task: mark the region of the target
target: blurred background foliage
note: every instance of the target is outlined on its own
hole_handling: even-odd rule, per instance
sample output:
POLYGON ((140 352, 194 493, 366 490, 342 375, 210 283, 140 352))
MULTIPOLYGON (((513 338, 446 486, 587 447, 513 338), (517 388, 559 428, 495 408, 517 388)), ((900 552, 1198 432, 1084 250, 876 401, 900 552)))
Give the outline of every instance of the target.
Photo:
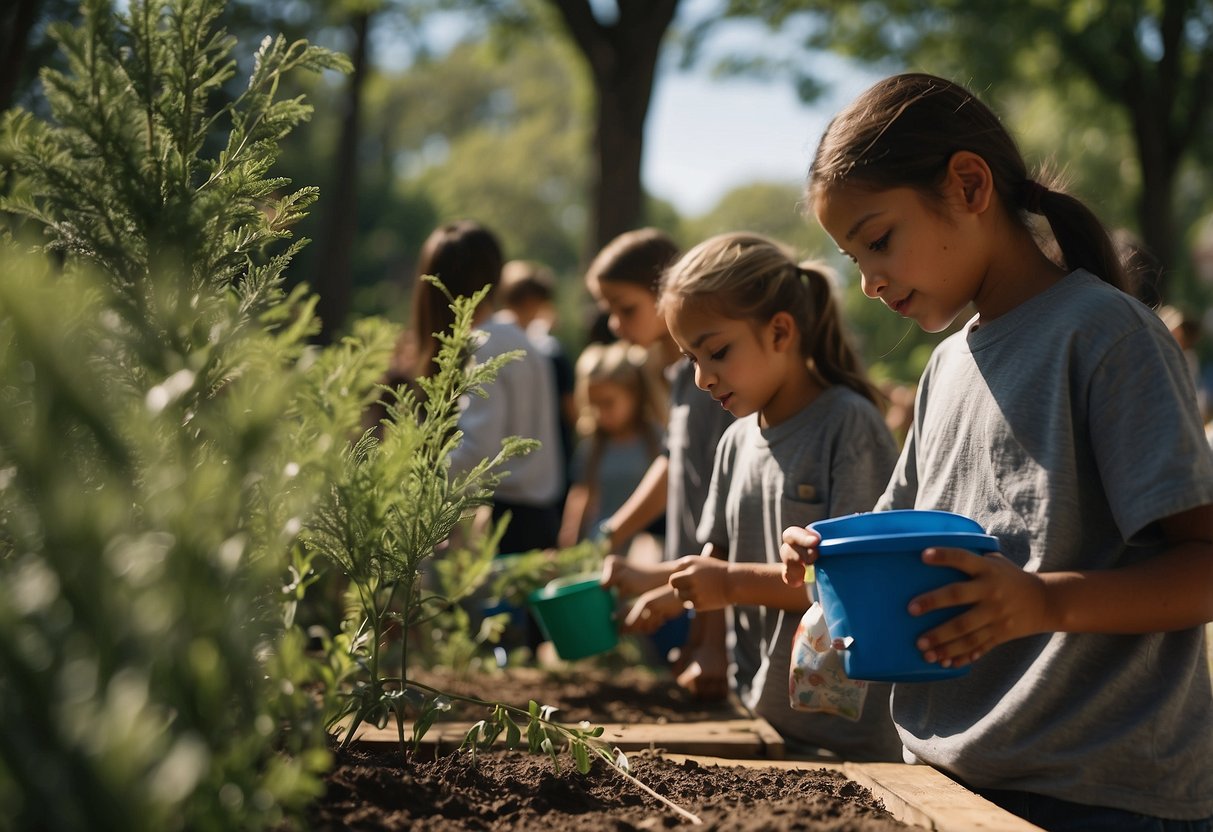
MULTIPOLYGON (((317 104, 313 127, 284 139, 279 171, 297 186, 318 186, 325 197, 300 230, 316 242, 301 254, 290 277, 319 291, 323 341, 345 332, 360 315, 383 314, 404 321, 418 247, 433 225, 459 216, 475 217, 502 235, 508 257, 540 259, 558 272, 563 318, 557 332, 572 353, 584 343, 591 313, 579 279, 589 257, 616 232, 643 224, 660 225, 687 247, 717 230, 749 228, 779 236, 811 256, 830 256, 833 247, 798 212, 800 170, 790 170, 786 180, 739 186, 701 216, 681 216, 675 206, 642 193, 638 168, 648 101, 662 74, 709 61, 724 75, 749 74, 791 86, 810 102, 824 91, 823 56, 840 55, 866 71, 926 70, 965 81, 1003 114, 1031 162, 1057 172, 1113 226, 1133 232, 1165 265, 1164 301, 1203 310, 1213 279, 1195 251, 1209 245, 1213 160, 1213 3, 1208 0, 1033 0, 1012 4, 986 0, 392 0, 229 0, 224 23, 246 48, 270 33, 284 32, 349 54, 354 72, 293 79, 287 86, 317 104), (721 53, 708 48, 726 27, 741 19, 799 39, 803 49, 721 53)), ((75 4, 56 0, 19 0, 0 15, 3 54, 0 104, 41 108, 35 70, 51 59, 44 32, 48 19, 73 19, 75 4)), ((836 259, 853 325, 879 375, 913 381, 921 367, 922 346, 939 338, 910 331, 859 295, 853 270, 836 259)))

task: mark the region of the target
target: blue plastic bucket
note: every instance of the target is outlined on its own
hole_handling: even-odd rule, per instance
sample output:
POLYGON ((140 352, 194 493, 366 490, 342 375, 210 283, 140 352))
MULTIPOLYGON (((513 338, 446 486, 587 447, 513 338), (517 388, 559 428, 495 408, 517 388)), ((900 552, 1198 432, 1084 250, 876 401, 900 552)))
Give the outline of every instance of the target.
POLYGON ((977 553, 998 552, 998 539, 986 534, 978 523, 960 515, 942 511, 902 510, 851 515, 810 524, 822 537, 815 569, 818 593, 832 638, 851 639, 843 653, 844 669, 851 679, 893 682, 930 681, 958 677, 968 672, 969 666, 946 668, 925 661, 915 642, 920 635, 960 613, 964 608, 947 608, 912 617, 906 609, 913 598, 928 591, 968 577, 955 569, 924 564, 920 554, 929 547, 961 548, 977 553))

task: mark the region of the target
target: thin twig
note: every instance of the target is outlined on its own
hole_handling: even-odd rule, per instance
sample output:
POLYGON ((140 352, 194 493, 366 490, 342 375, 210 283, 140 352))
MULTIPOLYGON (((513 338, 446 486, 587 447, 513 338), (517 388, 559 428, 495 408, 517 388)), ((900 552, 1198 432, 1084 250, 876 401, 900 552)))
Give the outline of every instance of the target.
POLYGON ((687 819, 694 825, 702 825, 702 819, 660 794, 628 772, 619 767, 613 762, 609 762, 610 767, 645 792, 663 803, 673 811, 687 819))

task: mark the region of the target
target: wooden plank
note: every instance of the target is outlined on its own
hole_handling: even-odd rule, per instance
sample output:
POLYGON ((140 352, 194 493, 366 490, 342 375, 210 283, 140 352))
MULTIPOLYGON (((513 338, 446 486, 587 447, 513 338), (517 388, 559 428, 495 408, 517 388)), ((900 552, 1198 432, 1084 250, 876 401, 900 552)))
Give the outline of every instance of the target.
POLYGON ((741 760, 710 756, 667 754, 668 758, 676 762, 691 759, 703 765, 815 770, 825 768, 839 771, 850 779, 868 788, 895 818, 909 825, 938 832, 1041 832, 1040 828, 1006 811, 965 788, 930 766, 889 763, 854 763, 822 759, 806 760, 741 760))
POLYGON ((908 817, 921 818, 920 826, 942 832, 1039 832, 1039 828, 970 791, 930 766, 887 763, 844 763, 843 772, 851 779, 866 786, 885 801, 886 808, 903 820, 908 817), (894 803, 900 808, 894 813, 894 803))
MULTIPOLYGON (((604 728, 602 740, 627 752, 646 750, 661 750, 673 753, 693 754, 744 759, 782 759, 785 755, 784 743, 779 734, 764 719, 737 718, 686 723, 640 724, 595 724, 604 728)), ((452 753, 460 746, 474 723, 466 722, 438 722, 430 728, 423 739, 423 746, 440 754, 452 753)), ((363 724, 355 734, 355 741, 372 746, 397 746, 399 741, 395 720, 390 719, 384 728, 363 724)), ((412 723, 405 722, 405 739, 411 735, 412 723)))

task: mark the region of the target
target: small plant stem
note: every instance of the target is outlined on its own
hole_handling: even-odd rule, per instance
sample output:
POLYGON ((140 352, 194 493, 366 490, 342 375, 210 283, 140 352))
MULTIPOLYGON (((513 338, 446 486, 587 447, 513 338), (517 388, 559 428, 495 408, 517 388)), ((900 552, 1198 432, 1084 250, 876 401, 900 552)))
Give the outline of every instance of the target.
POLYGON ((646 793, 660 801, 677 814, 687 819, 694 825, 702 825, 702 819, 696 815, 684 809, 669 799, 658 793, 631 774, 616 766, 612 761, 608 763, 611 768, 646 793))
MULTIPOLYGON (((606 760, 610 767, 645 792, 660 801, 677 814, 687 819, 694 825, 702 825, 703 821, 696 815, 684 809, 646 785, 634 776, 620 768, 601 750, 597 752, 602 759, 606 760)), ((451 699, 457 700, 484 707, 501 707, 519 714, 525 715, 528 720, 533 718, 530 713, 522 709, 502 703, 485 701, 474 697, 448 693, 428 685, 410 680, 402 680, 407 684, 434 694, 446 696, 451 699)), ((554 728, 562 733, 567 731, 564 725, 538 716, 539 721, 554 728)), ((403 732, 402 726, 398 729, 403 732)))

